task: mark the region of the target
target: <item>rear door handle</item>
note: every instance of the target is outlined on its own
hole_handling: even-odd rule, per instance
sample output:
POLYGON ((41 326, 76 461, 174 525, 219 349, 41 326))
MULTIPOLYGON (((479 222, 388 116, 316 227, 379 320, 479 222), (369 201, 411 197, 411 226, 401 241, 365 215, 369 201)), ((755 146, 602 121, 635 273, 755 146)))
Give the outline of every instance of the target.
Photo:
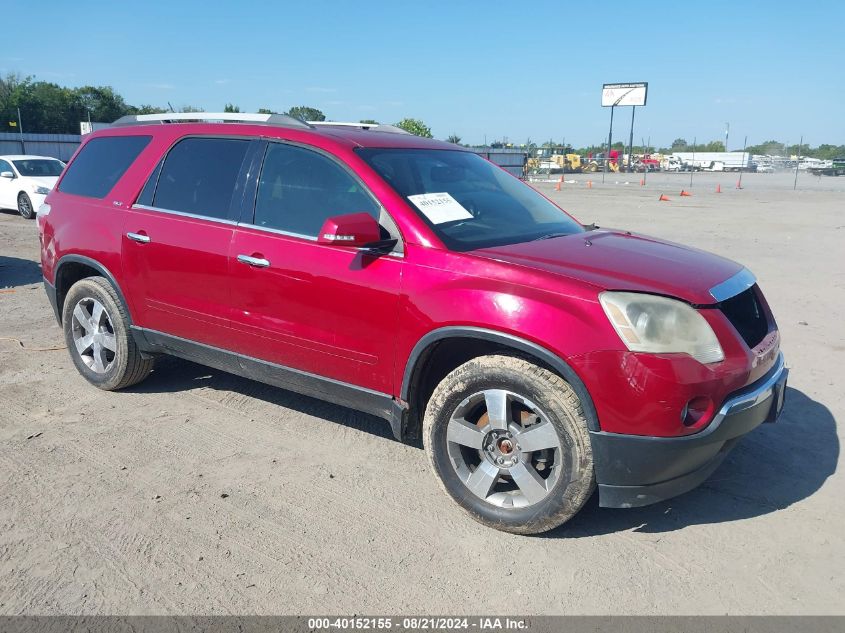
POLYGON ((139 243, 148 243, 152 240, 149 236, 142 234, 130 232, 126 234, 129 239, 139 243))
POLYGON ((242 263, 249 265, 253 267, 261 268, 265 268, 270 266, 270 261, 266 259, 254 257, 242 254, 237 255, 237 260, 242 263))

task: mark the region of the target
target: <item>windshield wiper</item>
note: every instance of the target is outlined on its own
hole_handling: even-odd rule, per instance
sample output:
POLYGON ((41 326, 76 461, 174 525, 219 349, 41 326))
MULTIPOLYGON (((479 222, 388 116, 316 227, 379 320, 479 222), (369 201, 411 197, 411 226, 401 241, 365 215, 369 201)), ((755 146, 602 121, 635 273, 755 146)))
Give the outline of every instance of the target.
POLYGON ((561 232, 555 232, 547 234, 537 237, 529 241, 537 241, 549 239, 571 235, 571 233, 561 232))

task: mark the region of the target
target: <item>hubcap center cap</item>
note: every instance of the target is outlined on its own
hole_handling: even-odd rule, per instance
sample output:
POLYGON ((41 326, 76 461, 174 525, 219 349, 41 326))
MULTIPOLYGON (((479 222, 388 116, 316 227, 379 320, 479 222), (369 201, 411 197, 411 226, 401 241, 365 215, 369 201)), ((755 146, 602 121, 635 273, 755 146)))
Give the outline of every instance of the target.
POLYGON ((488 433, 483 443, 484 456, 492 463, 499 468, 512 468, 519 460, 519 448, 514 437, 510 431, 497 429, 488 433))
POLYGON ((508 455, 513 452, 514 447, 512 442, 508 439, 501 439, 498 444, 499 451, 504 455, 508 455))

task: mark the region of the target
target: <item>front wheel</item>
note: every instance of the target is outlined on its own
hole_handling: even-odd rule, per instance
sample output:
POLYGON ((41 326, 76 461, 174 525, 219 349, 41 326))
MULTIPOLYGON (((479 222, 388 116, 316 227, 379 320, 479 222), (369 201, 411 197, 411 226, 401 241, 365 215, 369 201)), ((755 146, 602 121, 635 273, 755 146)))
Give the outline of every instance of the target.
POLYGON ((21 216, 26 219, 31 219, 36 215, 30 198, 25 192, 21 192, 18 196, 17 202, 18 204, 18 210, 21 216))
POLYGON ((423 437, 433 469, 445 491, 476 520, 488 526, 511 533, 534 534, 549 530, 569 520, 584 506, 595 487, 591 447, 586 420, 579 399, 569 384, 559 376, 524 359, 507 356, 484 356, 469 361, 446 376, 433 392, 425 413, 423 437))

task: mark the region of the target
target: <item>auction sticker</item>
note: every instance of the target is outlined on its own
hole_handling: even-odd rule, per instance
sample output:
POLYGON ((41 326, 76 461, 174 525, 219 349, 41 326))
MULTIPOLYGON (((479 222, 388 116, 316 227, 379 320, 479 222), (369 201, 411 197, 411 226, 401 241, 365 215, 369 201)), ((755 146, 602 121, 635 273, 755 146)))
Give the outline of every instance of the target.
POLYGON ((474 216, 447 192, 421 194, 408 196, 409 200, 434 224, 440 224, 460 220, 470 219, 474 216))

